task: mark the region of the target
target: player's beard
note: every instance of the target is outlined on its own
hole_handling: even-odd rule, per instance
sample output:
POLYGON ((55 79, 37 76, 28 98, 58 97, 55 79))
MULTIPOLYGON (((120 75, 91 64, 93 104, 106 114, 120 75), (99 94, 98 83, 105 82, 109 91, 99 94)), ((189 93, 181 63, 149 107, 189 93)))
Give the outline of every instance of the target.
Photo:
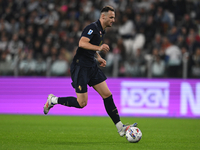
POLYGON ((112 27, 113 22, 112 24, 111 22, 109 23, 108 23, 107 27, 112 27))

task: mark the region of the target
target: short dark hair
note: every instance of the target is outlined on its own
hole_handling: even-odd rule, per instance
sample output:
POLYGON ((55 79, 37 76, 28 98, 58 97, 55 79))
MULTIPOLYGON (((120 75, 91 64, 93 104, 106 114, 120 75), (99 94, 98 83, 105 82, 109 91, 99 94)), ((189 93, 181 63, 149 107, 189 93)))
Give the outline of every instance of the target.
POLYGON ((110 6, 106 5, 108 6, 104 6, 101 11, 101 13, 110 11, 114 11, 114 8, 110 6))

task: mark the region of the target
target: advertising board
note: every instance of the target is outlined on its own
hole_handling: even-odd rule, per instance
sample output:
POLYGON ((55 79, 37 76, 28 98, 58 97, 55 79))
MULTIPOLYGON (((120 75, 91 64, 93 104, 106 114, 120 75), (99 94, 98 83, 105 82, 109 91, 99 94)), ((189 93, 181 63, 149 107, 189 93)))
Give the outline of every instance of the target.
MULTIPOLYGON (((136 116, 159 117, 189 117, 193 118, 200 117, 200 80, 190 79, 185 80, 181 79, 145 79, 123 78, 108 78, 107 81, 108 86, 113 95, 114 100, 119 112, 120 116, 136 116)), ((0 80, 0 114, 30 114, 43 115, 43 107, 46 101, 48 94, 52 93, 59 97, 76 96, 75 92, 71 85, 71 78, 6 78, 2 77, 0 80)), ((51 115, 56 115, 101 116, 107 116, 102 99, 94 89, 88 86, 88 103, 86 107, 82 109, 71 108, 60 105, 55 105, 53 109, 48 113, 51 115)))

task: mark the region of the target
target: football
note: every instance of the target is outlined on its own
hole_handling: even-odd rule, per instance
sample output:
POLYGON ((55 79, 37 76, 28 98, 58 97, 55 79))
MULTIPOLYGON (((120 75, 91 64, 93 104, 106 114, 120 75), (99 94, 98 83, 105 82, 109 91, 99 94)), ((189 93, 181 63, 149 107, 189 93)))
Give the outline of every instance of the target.
POLYGON ((129 142, 134 143, 139 142, 140 141, 142 137, 142 133, 140 129, 137 127, 130 127, 126 132, 126 138, 129 142))

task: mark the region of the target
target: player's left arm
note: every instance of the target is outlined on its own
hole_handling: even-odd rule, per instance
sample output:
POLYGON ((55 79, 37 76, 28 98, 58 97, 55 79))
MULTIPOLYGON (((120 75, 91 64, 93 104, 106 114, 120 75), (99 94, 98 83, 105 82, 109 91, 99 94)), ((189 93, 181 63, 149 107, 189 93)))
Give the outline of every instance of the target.
POLYGON ((100 64, 100 66, 105 67, 106 65, 106 60, 102 58, 98 52, 96 52, 96 58, 97 60, 100 64))

